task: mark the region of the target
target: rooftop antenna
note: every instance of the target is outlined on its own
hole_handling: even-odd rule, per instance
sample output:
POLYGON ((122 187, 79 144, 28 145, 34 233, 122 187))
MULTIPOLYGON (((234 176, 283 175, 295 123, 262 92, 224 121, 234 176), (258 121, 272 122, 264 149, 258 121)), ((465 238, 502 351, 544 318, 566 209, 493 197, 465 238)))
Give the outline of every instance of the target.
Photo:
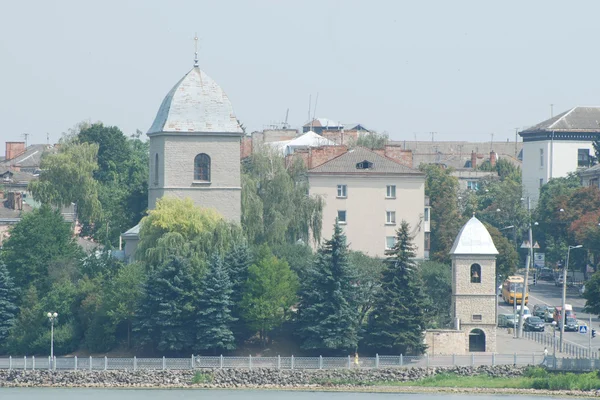
POLYGON ((312 121, 310 117, 311 106, 312 102, 312 94, 309 94, 309 99, 308 116, 308 124, 310 124, 310 130, 312 130, 312 125, 313 125, 312 121))
POLYGON ((491 139, 490 148, 490 152, 494 151, 493 150, 493 145, 494 133, 491 133, 491 139))
POLYGON ((313 111, 313 119, 312 117, 313 121, 315 118, 316 112, 318 101, 319 96, 319 92, 317 92, 316 100, 315 101, 315 105, 313 111))
POLYGON ((430 132, 431 136, 431 141, 434 142, 434 135, 437 133, 435 132, 430 132))
POLYGON ((25 148, 29 147, 28 146, 28 138, 30 134, 28 133, 23 133, 22 136, 24 137, 25 141, 25 148))
POLYGON ((553 105, 555 105, 551 103, 550 105, 551 115, 551 119, 553 116, 553 105))
POLYGON ((49 137, 49 133, 47 133, 47 143, 49 146, 49 140, 50 142, 49 137))
POLYGON ((197 33, 195 33, 194 42, 195 40, 195 54, 194 63, 194 67, 198 67, 199 66, 198 53, 198 40, 197 33))
POLYGON ((289 111, 289 107, 286 112, 285 120, 283 124, 283 129, 288 129, 289 127, 288 121, 289 111))

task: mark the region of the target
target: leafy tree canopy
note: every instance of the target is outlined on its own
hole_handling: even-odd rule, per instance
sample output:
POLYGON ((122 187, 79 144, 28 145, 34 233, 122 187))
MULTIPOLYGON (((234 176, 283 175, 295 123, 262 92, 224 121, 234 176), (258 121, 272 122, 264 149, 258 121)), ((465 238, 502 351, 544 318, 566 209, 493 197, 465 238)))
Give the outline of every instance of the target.
POLYGON ((429 299, 429 303, 431 306, 431 311, 429 315, 430 321, 427 328, 447 328, 452 321, 451 309, 452 297, 452 270, 451 265, 439 263, 434 261, 425 261, 420 264, 418 269, 423 285, 424 292, 429 299))
POLYGON ((363 147, 374 150, 375 149, 384 149, 389 140, 389 136, 387 133, 367 132, 359 135, 356 141, 355 145, 363 147))
POLYGON ((6 342, 9 335, 10 330, 15 322, 18 313, 18 309, 16 304, 18 292, 9 274, 8 270, 4 264, 0 263, 0 348, 5 347, 6 342))

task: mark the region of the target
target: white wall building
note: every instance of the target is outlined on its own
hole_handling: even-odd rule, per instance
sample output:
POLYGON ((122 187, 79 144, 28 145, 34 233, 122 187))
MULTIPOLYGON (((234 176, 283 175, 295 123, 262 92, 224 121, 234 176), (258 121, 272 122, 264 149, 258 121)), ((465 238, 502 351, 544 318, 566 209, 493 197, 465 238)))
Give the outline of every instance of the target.
POLYGON ((410 225, 416 250, 416 257, 420 259, 428 258, 430 226, 430 208, 424 193, 425 174, 400 164, 393 160, 361 147, 357 147, 313 169, 308 172, 311 196, 317 195, 322 197, 325 203, 323 211, 322 238, 327 239, 331 238, 334 223, 337 217, 347 236, 350 249, 361 251, 371 256, 384 257, 385 251, 394 246, 396 233, 402 220, 406 220, 410 225))
POLYGON ((575 172, 579 169, 588 167, 594 154, 593 141, 600 137, 600 107, 576 107, 518 133, 523 138, 523 160, 522 177, 525 196, 530 196, 533 205, 538 201, 540 188, 552 178, 565 177, 568 173, 575 172))

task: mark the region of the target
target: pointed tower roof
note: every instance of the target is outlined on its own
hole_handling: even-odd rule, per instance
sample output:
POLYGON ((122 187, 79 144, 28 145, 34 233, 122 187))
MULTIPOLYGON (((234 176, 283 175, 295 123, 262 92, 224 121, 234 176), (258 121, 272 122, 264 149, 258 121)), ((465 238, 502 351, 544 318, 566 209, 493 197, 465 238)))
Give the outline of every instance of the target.
POLYGON ((149 135, 160 133, 192 133, 196 132, 205 133, 231 133, 242 134, 243 132, 235 116, 231 102, 220 86, 200 69, 196 64, 169 92, 164 99, 159 109, 153 124, 147 133, 149 135))
POLYGON ((481 221, 474 216, 462 227, 451 248, 450 255, 497 255, 499 254, 488 231, 481 221))

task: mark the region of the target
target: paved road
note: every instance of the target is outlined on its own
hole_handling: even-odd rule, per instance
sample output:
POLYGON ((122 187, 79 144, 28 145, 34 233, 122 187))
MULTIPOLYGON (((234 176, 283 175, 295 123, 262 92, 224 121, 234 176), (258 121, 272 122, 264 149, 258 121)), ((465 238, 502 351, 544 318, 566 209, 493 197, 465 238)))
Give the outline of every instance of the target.
MULTIPOLYGON (((553 306, 560 306, 562 302, 562 287, 555 287, 554 282, 540 281, 538 280, 537 285, 529 285, 529 302, 528 306, 532 312, 535 304, 545 304, 553 306)), ((567 288, 567 299, 566 303, 572 305, 580 324, 584 323, 589 325, 589 314, 582 312, 586 300, 580 296, 577 288, 567 288)), ((587 347, 589 339, 587 335, 574 332, 565 332, 564 340, 568 342, 587 347)), ((592 326, 598 331, 599 335, 592 339, 592 349, 597 352, 600 348, 600 322, 596 316, 592 316, 592 326)), ((499 313, 513 313, 512 306, 503 302, 501 297, 499 297, 499 313)), ((552 327, 548 324, 546 330, 548 332, 552 332, 552 327)), ((560 332, 556 331, 556 337, 558 338, 560 332)))

